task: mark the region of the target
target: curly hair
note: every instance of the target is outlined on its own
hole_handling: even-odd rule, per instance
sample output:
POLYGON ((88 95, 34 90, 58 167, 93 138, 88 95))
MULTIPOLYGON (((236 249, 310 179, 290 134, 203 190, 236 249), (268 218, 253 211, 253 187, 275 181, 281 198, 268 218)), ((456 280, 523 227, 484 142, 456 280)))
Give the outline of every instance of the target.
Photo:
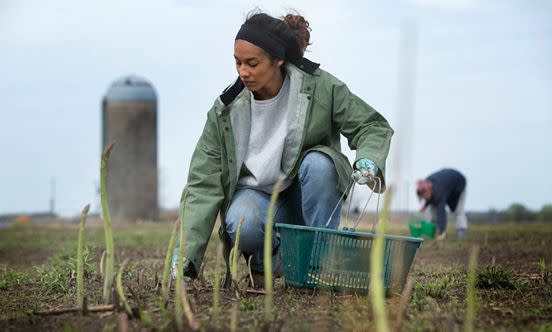
POLYGON ((289 13, 282 18, 285 23, 291 28, 295 35, 297 39, 302 56, 310 44, 311 46, 310 39, 310 32, 312 30, 308 21, 304 17, 297 13, 293 14, 289 13))

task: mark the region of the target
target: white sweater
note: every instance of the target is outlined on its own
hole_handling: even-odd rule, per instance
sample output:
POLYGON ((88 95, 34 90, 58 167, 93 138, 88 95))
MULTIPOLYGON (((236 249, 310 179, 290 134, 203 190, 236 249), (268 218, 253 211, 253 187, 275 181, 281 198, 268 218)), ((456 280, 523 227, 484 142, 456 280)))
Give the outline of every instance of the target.
MULTIPOLYGON (((249 172, 238 180, 238 187, 244 188, 244 187, 257 189, 267 193, 271 193, 274 185, 277 180, 286 176, 282 169, 281 164, 285 140, 287 133, 287 121, 289 97, 289 89, 290 85, 289 78, 286 74, 282 87, 276 96, 267 100, 256 100, 251 93, 251 128, 247 150, 243 166, 249 172)), ((281 189, 282 191, 291 184, 290 180, 286 179, 281 189)))

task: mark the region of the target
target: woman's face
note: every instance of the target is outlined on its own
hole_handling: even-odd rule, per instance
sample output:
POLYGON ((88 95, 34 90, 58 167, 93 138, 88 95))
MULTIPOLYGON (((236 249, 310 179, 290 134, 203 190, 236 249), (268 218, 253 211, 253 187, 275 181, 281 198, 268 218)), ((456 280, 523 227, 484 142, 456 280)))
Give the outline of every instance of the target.
POLYGON ((239 39, 235 41, 234 54, 236 68, 240 78, 248 89, 262 99, 266 99, 271 98, 277 95, 283 82, 283 77, 280 69, 284 60, 272 60, 270 56, 261 48, 247 41, 239 39))

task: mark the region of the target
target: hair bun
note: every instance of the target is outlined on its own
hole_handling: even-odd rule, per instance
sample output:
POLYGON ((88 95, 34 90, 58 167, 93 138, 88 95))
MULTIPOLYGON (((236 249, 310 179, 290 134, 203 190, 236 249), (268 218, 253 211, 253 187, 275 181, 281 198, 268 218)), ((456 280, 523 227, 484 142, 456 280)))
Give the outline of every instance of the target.
POLYGON ((304 53, 308 45, 310 45, 310 32, 311 30, 309 22, 302 16, 298 14, 293 14, 289 13, 283 17, 283 21, 291 28, 295 35, 299 44, 300 49, 302 54, 304 53))

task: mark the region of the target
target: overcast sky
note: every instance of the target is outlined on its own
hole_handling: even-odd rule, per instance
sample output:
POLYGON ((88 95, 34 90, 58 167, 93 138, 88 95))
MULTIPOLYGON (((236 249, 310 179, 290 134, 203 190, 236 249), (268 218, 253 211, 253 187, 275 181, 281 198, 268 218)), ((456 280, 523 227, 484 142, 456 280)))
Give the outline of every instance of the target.
MULTIPOLYGON (((535 210, 552 201, 552 1, 521 1, 432 0, 402 1, 343 1, 295 0, 290 2, 218 1, 40 1, 0 0, 0 90, 1 106, 0 213, 48 211, 51 179, 56 181, 56 212, 68 216, 76 215, 88 201, 98 210, 99 157, 101 152, 100 101, 112 81, 128 74, 140 75, 150 81, 157 89, 159 112, 158 155, 161 207, 176 207, 186 179, 191 155, 204 123, 206 113, 216 97, 236 76, 233 57, 233 39, 247 12, 257 6, 273 15, 280 16, 290 8, 296 9, 310 21, 312 28, 312 43, 308 57, 348 84, 349 88, 386 116, 399 135, 406 134, 402 144, 409 153, 402 158, 397 204, 401 207, 417 205, 411 186, 409 196, 405 189, 416 180, 442 167, 456 167, 468 177, 467 210, 504 209, 515 200, 535 210), (416 50, 408 50, 415 74, 413 104, 399 113, 399 44, 405 21, 416 27, 416 50), (406 109, 412 109, 412 121, 400 122, 406 109)), ((391 182, 394 164, 390 160, 391 182)))

